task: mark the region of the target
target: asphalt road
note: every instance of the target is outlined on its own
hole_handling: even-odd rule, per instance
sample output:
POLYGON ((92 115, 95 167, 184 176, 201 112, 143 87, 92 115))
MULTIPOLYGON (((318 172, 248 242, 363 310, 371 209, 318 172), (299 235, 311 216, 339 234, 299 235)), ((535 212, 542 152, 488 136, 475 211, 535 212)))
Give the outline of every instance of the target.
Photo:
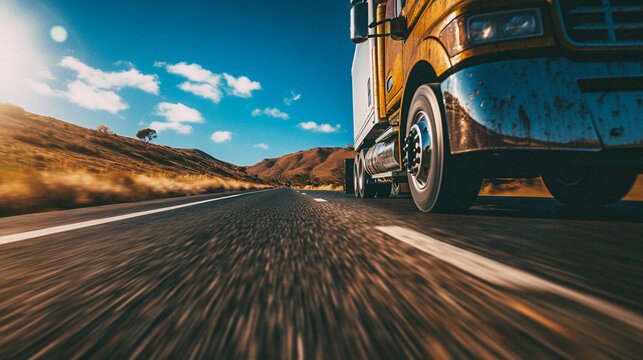
POLYGON ((303 359, 494 358, 618 358, 639 359, 643 350, 643 203, 625 202, 597 211, 579 213, 560 205, 556 200, 482 197, 466 215, 428 214, 418 212, 410 198, 356 199, 340 193, 279 189, 260 192, 168 199, 11 217, 0 219, 0 358, 117 358, 303 359))

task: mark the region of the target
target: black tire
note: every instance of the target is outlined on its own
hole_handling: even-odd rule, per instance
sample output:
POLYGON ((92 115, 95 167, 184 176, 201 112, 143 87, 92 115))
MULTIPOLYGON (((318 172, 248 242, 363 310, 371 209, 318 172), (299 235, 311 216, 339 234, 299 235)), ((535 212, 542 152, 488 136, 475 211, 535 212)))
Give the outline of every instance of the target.
POLYGON ((357 187, 356 196, 360 198, 373 198, 376 194, 376 188, 375 184, 369 184, 370 177, 365 168, 364 159, 366 153, 362 149, 356 159, 356 163, 355 168, 357 172, 356 189, 357 187))
POLYGON ((419 87, 413 97, 407 118, 406 129, 407 143, 404 152, 407 164, 416 164, 417 172, 413 173, 412 166, 407 166, 410 191, 417 207, 423 212, 459 212, 468 209, 477 197, 482 181, 480 174, 475 168, 474 164, 451 155, 449 147, 447 132, 444 123, 444 113, 438 84, 427 84, 419 87), (418 138, 429 135, 427 142, 428 147, 418 138), (417 123, 413 133, 418 136, 409 136, 413 127, 417 123), (413 150, 417 144, 419 149, 413 150))
POLYGON ((344 190, 346 194, 355 194, 354 185, 354 159, 344 159, 344 170, 345 174, 344 183, 344 190))
POLYGON ((617 202, 629 192, 636 180, 637 176, 637 172, 619 169, 581 169, 567 166, 563 167, 548 169, 543 171, 542 180, 551 194, 558 200, 567 205, 575 207, 595 207, 607 205, 617 202))

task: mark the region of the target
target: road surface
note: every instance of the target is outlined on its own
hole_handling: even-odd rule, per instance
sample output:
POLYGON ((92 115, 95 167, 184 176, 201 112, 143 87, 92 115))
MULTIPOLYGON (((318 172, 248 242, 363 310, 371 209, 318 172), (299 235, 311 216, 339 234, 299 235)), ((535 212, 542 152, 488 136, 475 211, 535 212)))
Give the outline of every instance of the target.
POLYGON ((640 358, 643 348, 643 203, 629 202, 587 213, 575 212, 550 199, 532 199, 481 197, 466 215, 428 214, 418 212, 410 198, 356 199, 341 193, 279 189, 265 191, 178 198, 0 218, 0 358, 148 358, 273 359, 524 358, 640 358))

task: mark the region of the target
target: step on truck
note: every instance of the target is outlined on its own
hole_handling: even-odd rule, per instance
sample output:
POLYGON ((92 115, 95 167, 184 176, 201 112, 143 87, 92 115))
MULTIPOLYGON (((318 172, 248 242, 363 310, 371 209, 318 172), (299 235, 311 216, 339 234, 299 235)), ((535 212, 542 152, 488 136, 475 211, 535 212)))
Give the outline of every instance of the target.
POLYGON ((599 206, 617 202, 627 193, 643 169, 643 2, 635 0, 353 0, 350 16, 352 40, 355 44, 352 74, 355 158, 346 161, 346 190, 360 197, 388 196, 392 189, 407 185, 418 208, 423 211, 461 211, 467 209, 477 197, 483 178, 526 178, 539 176, 555 198, 571 206, 599 206))

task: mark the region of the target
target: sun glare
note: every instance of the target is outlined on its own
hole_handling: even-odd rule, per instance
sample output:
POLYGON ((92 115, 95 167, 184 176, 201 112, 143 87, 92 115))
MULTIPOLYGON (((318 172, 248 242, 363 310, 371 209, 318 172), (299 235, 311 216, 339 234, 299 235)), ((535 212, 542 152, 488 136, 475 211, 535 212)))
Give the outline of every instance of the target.
POLYGON ((65 28, 61 26, 57 25, 57 26, 52 27, 50 31, 50 35, 53 40, 57 42, 64 42, 67 38, 67 32, 65 28))
POLYGON ((10 1, 0 1, 0 50, 0 96, 0 102, 9 102, 23 106, 27 103, 33 103, 33 93, 29 86, 29 82, 40 68, 47 63, 48 58, 38 40, 37 28, 35 19, 28 16, 10 1))

